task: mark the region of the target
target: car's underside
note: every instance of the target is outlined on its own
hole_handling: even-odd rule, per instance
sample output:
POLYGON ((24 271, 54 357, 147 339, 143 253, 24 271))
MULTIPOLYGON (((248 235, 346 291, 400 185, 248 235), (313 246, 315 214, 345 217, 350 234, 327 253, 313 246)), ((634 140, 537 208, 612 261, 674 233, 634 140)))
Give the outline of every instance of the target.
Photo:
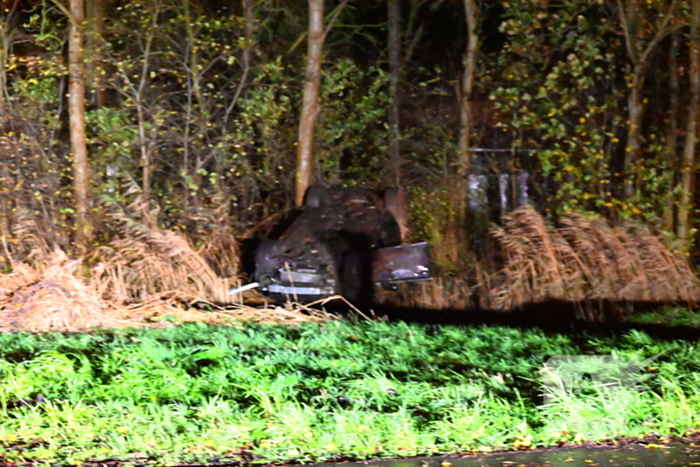
POLYGON ((374 282, 389 289, 399 282, 431 279, 426 243, 402 245, 402 234, 405 230, 405 204, 401 202, 401 193, 395 189, 384 192, 354 188, 344 189, 330 189, 315 185, 307 193, 304 207, 290 216, 280 234, 271 236, 260 243, 255 256, 255 279, 263 293, 274 300, 282 302, 289 300, 307 303, 340 294, 353 303, 360 304, 371 302, 374 282))

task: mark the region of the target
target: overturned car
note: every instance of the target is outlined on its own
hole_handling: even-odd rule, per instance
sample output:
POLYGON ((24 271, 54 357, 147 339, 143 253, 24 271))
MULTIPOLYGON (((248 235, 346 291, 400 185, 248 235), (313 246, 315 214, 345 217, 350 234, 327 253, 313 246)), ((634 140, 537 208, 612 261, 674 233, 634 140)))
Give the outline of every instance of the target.
POLYGON ((406 230, 406 207, 400 189, 381 191, 353 188, 331 188, 315 185, 307 190, 304 207, 295 211, 259 244, 255 256, 255 284, 263 294, 276 301, 283 302, 288 300, 308 303, 340 294, 355 305, 371 304, 374 283, 390 290, 398 283, 431 279, 427 243, 402 244, 406 230))

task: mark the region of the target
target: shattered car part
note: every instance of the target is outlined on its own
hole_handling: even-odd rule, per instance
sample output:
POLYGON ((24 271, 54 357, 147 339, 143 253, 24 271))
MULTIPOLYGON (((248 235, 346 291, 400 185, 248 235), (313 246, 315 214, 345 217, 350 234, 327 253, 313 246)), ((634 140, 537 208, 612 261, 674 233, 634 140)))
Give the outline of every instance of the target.
POLYGON ((428 244, 424 242, 411 244, 376 249, 372 253, 373 278, 375 283, 379 284, 386 289, 391 289, 395 288, 395 284, 402 282, 413 282, 427 280, 432 278, 429 266, 429 259, 428 244))
POLYGON ((255 254, 255 279, 261 292, 276 301, 290 300, 307 303, 340 294, 355 304, 371 303, 373 284, 378 283, 387 288, 392 288, 399 282, 431 279, 427 245, 423 243, 411 245, 400 245, 407 232, 406 211, 401 190, 393 189, 384 192, 354 188, 326 188, 315 184, 307 190, 304 207, 291 214, 287 223, 277 230, 282 233, 271 235, 260 243, 255 254))

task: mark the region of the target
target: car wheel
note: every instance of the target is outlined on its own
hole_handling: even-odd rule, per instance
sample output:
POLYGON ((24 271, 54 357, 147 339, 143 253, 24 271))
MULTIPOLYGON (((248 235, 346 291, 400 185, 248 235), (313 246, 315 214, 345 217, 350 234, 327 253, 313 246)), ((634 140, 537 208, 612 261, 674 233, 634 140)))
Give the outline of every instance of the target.
POLYGON ((356 307, 363 308, 372 303, 372 280, 371 261, 369 253, 362 252, 357 250, 350 250, 343 255, 339 269, 340 289, 341 295, 356 307))
POLYGON ((264 239, 259 243, 255 252, 255 274, 256 280, 260 280, 260 274, 270 273, 270 271, 275 271, 278 267, 278 260, 274 257, 276 244, 275 240, 264 239))
MULTIPOLYGON (((271 283, 273 278, 277 273, 279 266, 279 261, 275 256, 276 242, 272 240, 266 239, 259 244, 255 254, 255 281, 259 283, 263 288, 271 283)), ((283 295, 263 292, 273 301, 283 303, 287 300, 283 295)))
POLYGON ((326 195, 326 188, 318 184, 316 184, 309 187, 306 192, 304 202, 305 207, 312 208, 317 208, 322 206, 324 198, 326 195))

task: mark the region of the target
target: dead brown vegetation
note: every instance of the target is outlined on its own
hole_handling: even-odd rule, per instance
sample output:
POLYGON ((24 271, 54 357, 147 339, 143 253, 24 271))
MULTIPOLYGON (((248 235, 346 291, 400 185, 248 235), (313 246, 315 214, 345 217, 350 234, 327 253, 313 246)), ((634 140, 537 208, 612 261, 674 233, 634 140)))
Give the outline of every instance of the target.
POLYGON ((57 250, 50 257, 40 271, 24 263, 14 264, 12 273, 0 276, 0 331, 24 329, 40 331, 45 330, 81 330, 94 327, 111 327, 127 325, 127 315, 121 310, 101 298, 97 288, 80 279, 81 260, 70 260, 62 251, 57 250))
MULTIPOLYGON (((12 273, 0 275, 0 330, 79 331, 97 327, 161 326, 170 321, 229 322, 239 320, 288 323, 332 319, 332 315, 295 304, 278 307, 270 307, 261 296, 252 291, 245 298, 228 294, 228 289, 241 285, 236 275, 239 260, 236 240, 226 231, 212 234, 197 248, 184 234, 145 225, 122 216, 118 218, 122 235, 96 250, 87 259, 73 259, 25 225, 13 247, 26 253, 23 262, 14 261, 5 244, 5 256, 12 261, 12 273), (206 304, 206 310, 193 305, 206 304), (245 306, 244 301, 258 306, 245 306)), ((577 214, 561 218, 556 225, 546 220, 530 206, 514 212, 492 233, 499 242, 504 263, 500 270, 490 270, 481 263, 475 265, 475 279, 470 283, 458 278, 437 277, 434 281, 401 285, 395 294, 378 293, 378 302, 396 306, 441 309, 458 309, 472 307, 477 300, 484 309, 511 310, 527 304, 553 300, 563 300, 588 303, 596 301, 671 302, 683 301, 693 305, 700 295, 700 283, 685 258, 667 247, 662 237, 634 223, 613 227, 603 219, 577 214)), ((600 319, 589 312, 588 319, 600 319)))
POLYGON ((700 297, 700 283, 684 257, 668 248, 661 236, 650 232, 648 228, 631 223, 613 227, 600 217, 591 218, 579 213, 561 218, 558 227, 547 221, 532 207, 525 207, 509 215, 502 227, 492 232, 501 244, 505 265, 496 279, 500 284, 490 289, 489 306, 496 309, 513 309, 524 304, 555 299, 574 301, 601 300, 647 302, 674 302, 683 301, 692 304, 700 297))
POLYGON ((227 294, 232 285, 230 279, 220 276, 212 264, 216 247, 211 245, 217 241, 225 247, 215 253, 228 256, 227 261, 237 263, 237 251, 233 237, 218 238, 199 248, 195 248, 183 234, 167 230, 149 229, 130 236, 121 237, 113 241, 107 246, 99 248, 94 254, 94 258, 99 260, 93 270, 93 277, 98 278, 104 297, 116 303, 130 303, 143 301, 155 295, 167 293, 178 298, 192 299, 194 297, 220 304, 241 303, 240 297, 227 294))
POLYGON ((449 277, 436 277, 431 281, 403 284, 399 284, 395 292, 376 291, 378 303, 382 303, 397 307, 410 307, 429 309, 465 309, 471 306, 472 290, 468 285, 466 280, 449 277))
POLYGON ((274 307, 260 300, 261 307, 244 306, 242 297, 229 295, 227 290, 240 284, 235 277, 224 277, 225 273, 237 270, 238 258, 237 242, 229 233, 214 234, 197 249, 184 234, 155 227, 147 228, 144 224, 122 217, 121 236, 94 251, 86 261, 71 259, 60 248, 52 249, 41 236, 27 231, 17 243, 29 253, 24 262, 12 261, 12 273, 0 275, 0 331, 20 330, 43 331, 80 331, 96 327, 161 326, 170 321, 232 322, 236 320, 291 323, 331 319, 331 315, 296 304, 274 307))
POLYGON ((199 321, 214 323, 234 323, 238 321, 282 323, 290 324, 332 319, 328 313, 291 303, 281 306, 263 306, 253 307, 240 304, 220 306, 207 302, 205 296, 189 296, 189 301, 184 301, 185 296, 182 292, 165 291, 146 296, 139 302, 129 303, 114 299, 115 296, 130 296, 126 288, 115 293, 110 287, 116 283, 125 284, 117 279, 123 267, 112 268, 101 263, 93 276, 86 275, 82 260, 70 260, 64 252, 57 250, 44 261, 35 261, 34 267, 24 263, 15 263, 12 273, 0 275, 0 332, 22 330, 37 332, 48 331, 82 331, 93 328, 131 327, 156 327, 166 325, 170 322, 199 321), (207 303, 206 309, 189 306, 192 302, 207 303))

